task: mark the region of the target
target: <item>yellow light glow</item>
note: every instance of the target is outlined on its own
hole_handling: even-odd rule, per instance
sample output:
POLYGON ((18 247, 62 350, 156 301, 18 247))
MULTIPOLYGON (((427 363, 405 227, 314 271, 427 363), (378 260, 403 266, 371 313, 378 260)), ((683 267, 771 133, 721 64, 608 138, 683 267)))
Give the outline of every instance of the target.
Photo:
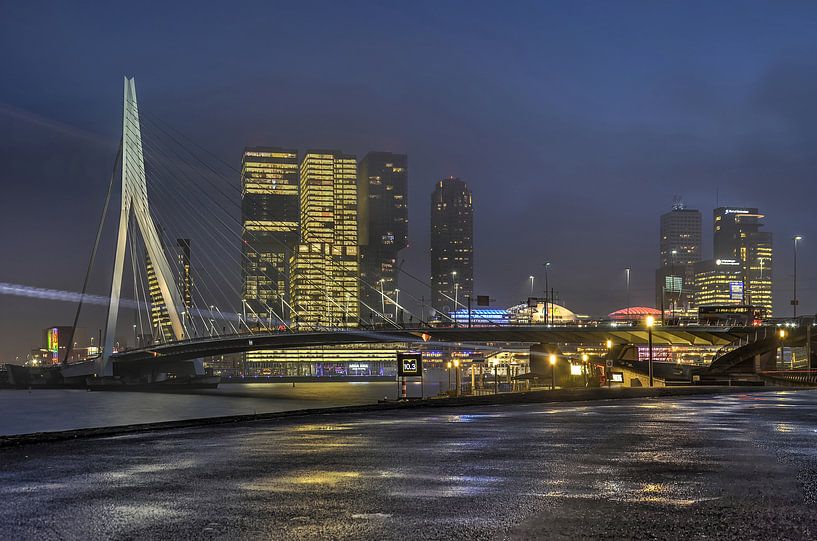
POLYGON ((781 338, 785 338, 786 335, 786 331, 784 329, 780 329, 779 332, 780 339, 781 338))
POLYGON ((606 342, 606 345, 608 349, 611 349, 613 344, 612 345, 612 340, 608 339, 606 342))
POLYGON ((459 367, 460 363, 459 359, 456 359, 453 361, 454 367, 459 367))
POLYGON ((452 363, 450 362, 451 361, 447 362, 447 367, 449 370, 452 366, 452 363))
POLYGON ((549 361, 551 365, 555 365, 556 361, 556 355, 554 354, 550 354, 549 359, 549 361))
POLYGON ((583 362, 587 362, 589 358, 589 356, 585 353, 583 353, 581 357, 583 362))
POLYGON ((583 374, 582 373, 582 367, 581 365, 571 364, 570 367, 570 374, 574 376, 583 374))
POLYGON ((645 322, 647 327, 651 327, 654 326, 655 320, 653 316, 649 315, 648 317, 647 315, 645 322))

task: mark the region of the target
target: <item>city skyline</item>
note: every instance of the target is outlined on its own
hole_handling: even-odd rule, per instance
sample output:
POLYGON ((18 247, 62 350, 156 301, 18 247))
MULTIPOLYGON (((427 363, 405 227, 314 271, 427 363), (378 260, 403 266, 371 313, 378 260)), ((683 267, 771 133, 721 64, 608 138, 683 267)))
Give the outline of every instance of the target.
MULTIPOLYGON (((394 48, 362 53, 341 38, 334 53, 359 59, 349 70, 308 71, 285 59, 290 74, 285 85, 273 76, 261 76, 237 54, 242 48, 266 49, 255 37, 230 35, 233 48, 208 51, 207 64, 231 62, 230 74, 217 74, 189 61, 198 39, 159 59, 154 53, 176 35, 160 31, 152 42, 113 55, 101 50, 106 61, 92 67, 80 63, 110 31, 78 36, 56 52, 25 37, 35 23, 47 31, 83 17, 100 20, 112 16, 82 10, 38 12, 18 5, 8 15, 17 24, 3 35, 4 44, 23 43, 18 59, 5 59, 6 77, 0 88, 0 133, 5 151, 0 160, 6 195, 0 204, 0 219, 7 230, 26 223, 19 234, 3 236, 3 248, 16 255, 49 243, 49 257, 35 263, 30 255, 8 258, 1 269, 0 282, 78 292, 117 139, 119 83, 123 72, 139 76, 142 107, 234 165, 245 146, 282 143, 295 148, 340 148, 359 157, 374 149, 407 154, 412 165, 409 199, 410 246, 400 253, 409 272, 427 279, 429 240, 427 198, 436 180, 450 174, 467 180, 475 195, 476 294, 489 294, 506 307, 528 296, 530 274, 540 292, 544 281, 542 262, 551 261, 550 282, 568 306, 582 313, 600 314, 625 305, 625 268, 632 268, 632 305, 652 305, 656 222, 677 193, 704 214, 703 229, 711 230, 710 210, 728 203, 760 208, 768 215, 767 230, 775 232, 775 313, 790 314, 793 235, 803 235, 798 272, 801 314, 815 312, 814 220, 808 202, 815 199, 810 158, 815 139, 808 90, 817 86, 809 53, 812 41, 768 33, 765 25, 715 5, 707 10, 707 19, 734 23, 716 30, 681 12, 675 15, 700 34, 700 48, 749 49, 756 53, 738 65, 688 49, 682 32, 671 29, 657 52, 647 51, 627 31, 655 27, 657 14, 623 7, 621 28, 610 30, 611 48, 599 38, 581 43, 589 25, 602 23, 602 13, 556 13, 555 23, 578 32, 574 38, 562 33, 541 44, 539 32, 529 24, 519 26, 515 37, 536 55, 516 55, 509 44, 497 48, 471 23, 487 16, 505 30, 528 18, 516 7, 502 13, 476 7, 472 17, 452 26, 456 10, 376 8, 368 14, 376 21, 401 21, 393 36, 405 40, 417 26, 451 29, 461 40, 440 45, 435 66, 428 65, 425 46, 410 41, 400 62, 387 68, 389 77, 369 75, 394 48), (607 62, 618 70, 608 74, 603 93, 592 80, 607 62), (72 83, 55 89, 42 83, 45 72, 72 83), (485 84, 484 72, 504 73, 504 85, 485 84), (427 82, 429 78, 453 83, 448 90, 427 82), (313 84, 315 78, 333 78, 328 88, 313 84), (326 104, 330 93, 344 106, 337 109, 326 104), (75 242, 47 242, 56 235, 75 242), (557 49, 563 57, 544 54, 557 49)), ((74 305, 3 296, 0 323, 8 331, 0 356, 3 360, 39 341, 40 328, 69 323, 74 305)), ((800 9, 787 15, 771 10, 765 15, 793 35, 816 14, 800 9)), ((152 28, 150 19, 129 12, 130 27, 117 30, 134 43, 152 28)), ((190 25, 207 36, 231 15, 196 16, 190 25)), ((305 39, 289 33, 293 47, 304 47, 300 60, 316 58, 327 51, 307 48, 305 39)), ((349 23, 364 10, 354 8, 337 16, 349 23)), ((100 274, 91 292, 105 295, 104 275, 100 274)), ((309 15, 296 9, 292 16, 303 22, 309 15)), ((713 248, 704 235, 703 252, 713 248)))

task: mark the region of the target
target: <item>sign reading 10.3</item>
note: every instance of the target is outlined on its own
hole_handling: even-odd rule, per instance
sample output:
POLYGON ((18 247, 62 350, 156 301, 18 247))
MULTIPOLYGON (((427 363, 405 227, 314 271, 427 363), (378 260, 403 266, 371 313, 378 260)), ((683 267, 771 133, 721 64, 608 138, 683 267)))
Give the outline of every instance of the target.
POLYGON ((397 353, 398 372, 398 376, 403 377, 422 376, 422 355, 418 352, 414 352, 410 353, 397 353))

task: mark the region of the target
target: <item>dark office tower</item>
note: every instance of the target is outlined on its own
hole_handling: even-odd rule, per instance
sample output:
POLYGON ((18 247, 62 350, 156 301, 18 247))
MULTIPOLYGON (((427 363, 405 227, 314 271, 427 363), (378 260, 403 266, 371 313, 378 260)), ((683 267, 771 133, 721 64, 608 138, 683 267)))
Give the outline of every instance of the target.
POLYGON ((473 293, 473 216, 472 195, 465 182, 457 178, 449 177, 438 182, 431 198, 431 266, 432 288, 432 307, 439 312, 445 313, 455 309, 455 298, 457 307, 462 308, 466 303, 466 297, 473 293))
MULTIPOLYGON (((174 336, 164 300, 162 296, 158 279, 149 255, 145 252, 147 288, 151 303, 150 312, 151 328, 150 333, 143 333, 147 338, 144 345, 151 341, 164 342, 173 340, 174 336)), ((176 276, 176 285, 183 304, 180 310, 184 310, 184 320, 186 324, 190 322, 189 310, 192 305, 192 283, 190 261, 190 239, 176 239, 175 250, 176 276)), ((160 242, 164 248, 165 243, 160 235, 160 242)))
POLYGON ((772 233, 765 231, 761 231, 763 215, 756 208, 740 207, 720 207, 714 210, 714 255, 715 259, 740 261, 743 281, 744 303, 760 308, 765 309, 767 317, 772 314, 772 276, 773 264, 772 233))
POLYGON ((399 310, 394 310, 395 306, 389 299, 399 302, 396 291, 399 287, 399 252, 407 246, 408 221, 407 204, 407 155, 384 152, 370 152, 360 162, 358 168, 359 229, 361 279, 361 316, 365 321, 377 319, 371 313, 384 312, 390 317, 399 317, 399 310))
POLYGON ((688 209, 680 199, 676 199, 671 211, 661 215, 660 222, 659 247, 660 262, 656 274, 656 307, 662 307, 671 314, 687 312, 694 304, 695 264, 701 260, 702 223, 700 210, 688 209))
POLYGON ((192 305, 192 286, 191 263, 191 244, 190 239, 181 239, 176 239, 177 275, 177 282, 182 302, 186 311, 190 309, 192 305))
POLYGON ((299 197, 299 165, 297 151, 273 147, 249 147, 244 150, 242 165, 242 299, 246 304, 247 317, 269 318, 271 309, 273 322, 279 318, 287 318, 288 292, 289 261, 298 243, 300 206, 299 197))

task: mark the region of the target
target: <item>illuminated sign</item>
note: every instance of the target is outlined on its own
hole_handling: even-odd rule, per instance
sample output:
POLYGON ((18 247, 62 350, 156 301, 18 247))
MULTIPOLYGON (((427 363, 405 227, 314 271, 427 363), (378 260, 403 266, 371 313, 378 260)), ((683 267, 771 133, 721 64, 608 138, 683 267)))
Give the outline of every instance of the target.
POLYGON ((735 266, 740 265, 740 262, 736 260, 730 259, 717 259, 716 261, 716 265, 724 265, 735 266))
POLYGON ((615 372, 611 373, 611 381, 614 383, 623 383, 624 381, 624 376, 622 372, 615 372))
POLYGON ((734 281, 729 283, 730 300, 743 300, 744 287, 743 282, 739 281, 734 281))
POLYGON ((414 352, 410 353, 397 353, 398 376, 403 377, 411 377, 422 376, 422 354, 418 352, 414 352))
POLYGON ((742 209, 725 209, 725 214, 748 214, 750 210, 742 209))
POLYGON ((574 364, 570 364, 570 373, 573 377, 574 376, 582 375, 583 371, 581 365, 574 364))

